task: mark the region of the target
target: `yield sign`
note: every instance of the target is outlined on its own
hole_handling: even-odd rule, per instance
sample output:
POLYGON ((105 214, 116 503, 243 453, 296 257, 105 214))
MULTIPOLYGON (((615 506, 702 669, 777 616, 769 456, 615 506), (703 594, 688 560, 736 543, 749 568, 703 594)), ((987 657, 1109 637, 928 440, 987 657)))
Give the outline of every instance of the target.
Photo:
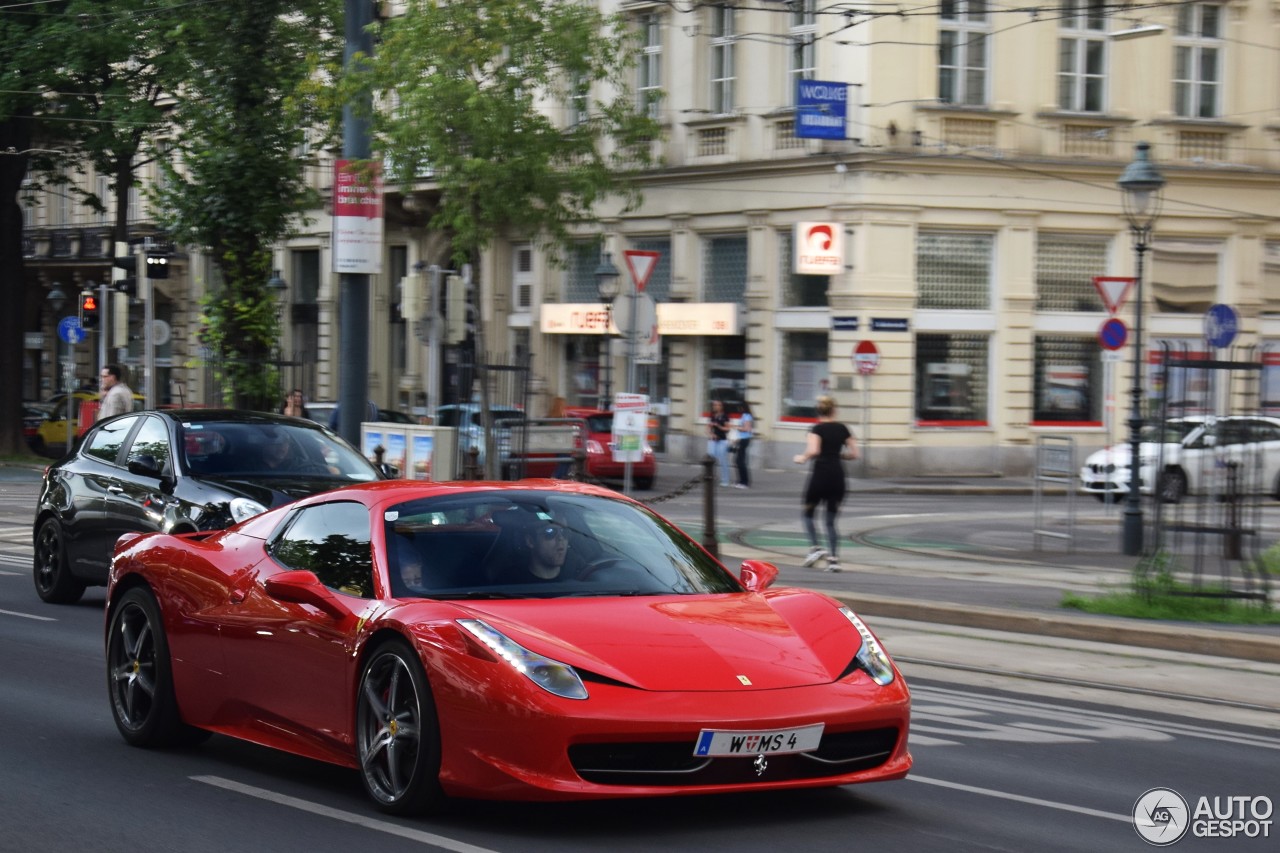
POLYGON ((626 262, 638 292, 643 292, 660 256, 660 252, 641 250, 626 250, 624 254, 626 262))
POLYGON ((1093 282, 1109 314, 1115 315, 1126 301, 1130 290, 1136 279, 1131 277, 1112 277, 1100 276, 1093 278, 1093 282))

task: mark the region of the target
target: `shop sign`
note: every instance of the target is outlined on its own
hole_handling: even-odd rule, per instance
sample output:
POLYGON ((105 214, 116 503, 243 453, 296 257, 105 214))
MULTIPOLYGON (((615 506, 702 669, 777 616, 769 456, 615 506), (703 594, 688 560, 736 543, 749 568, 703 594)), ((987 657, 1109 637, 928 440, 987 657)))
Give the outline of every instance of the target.
MULTIPOLYGON (((658 335, 711 336, 734 336, 743 334, 746 326, 742 308, 738 303, 657 303, 658 335)), ((546 303, 539 308, 539 328, 543 334, 573 334, 580 335, 605 334, 609 313, 603 303, 546 303)), ((615 322, 609 334, 620 335, 615 322)))
POLYGON ((843 227, 840 223, 828 222, 798 222, 794 228, 794 273, 806 275, 835 275, 843 269, 843 227))

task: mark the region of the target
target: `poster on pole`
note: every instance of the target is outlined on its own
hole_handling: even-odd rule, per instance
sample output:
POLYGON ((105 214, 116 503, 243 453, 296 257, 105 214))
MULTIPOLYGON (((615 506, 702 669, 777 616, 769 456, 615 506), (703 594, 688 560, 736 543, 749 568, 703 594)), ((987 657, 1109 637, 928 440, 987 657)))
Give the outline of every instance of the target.
POLYGON ((333 271, 337 273, 378 274, 382 272, 383 224, 383 188, 381 166, 377 161, 335 160, 333 194, 332 249, 333 271))

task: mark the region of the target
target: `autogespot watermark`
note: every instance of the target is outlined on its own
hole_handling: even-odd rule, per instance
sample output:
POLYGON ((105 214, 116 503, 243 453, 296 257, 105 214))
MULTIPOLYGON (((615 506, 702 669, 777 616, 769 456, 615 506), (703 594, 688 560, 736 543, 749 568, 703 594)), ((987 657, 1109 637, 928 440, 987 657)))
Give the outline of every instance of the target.
POLYGON ((1134 803, 1133 822, 1135 829, 1143 840, 1155 846, 1168 846, 1182 839, 1188 831, 1196 838, 1270 837, 1273 807, 1271 799, 1265 796, 1232 795, 1199 797, 1193 810, 1179 793, 1169 788, 1159 787, 1147 791, 1134 803))

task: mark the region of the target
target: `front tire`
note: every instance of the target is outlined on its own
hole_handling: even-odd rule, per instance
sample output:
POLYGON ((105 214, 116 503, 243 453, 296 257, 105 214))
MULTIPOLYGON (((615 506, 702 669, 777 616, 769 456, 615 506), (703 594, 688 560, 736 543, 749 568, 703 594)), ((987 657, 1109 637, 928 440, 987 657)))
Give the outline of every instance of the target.
POLYGON ((357 701, 356 739, 361 777, 366 790, 379 809, 390 814, 407 815, 439 810, 445 798, 439 783, 440 757, 439 729, 433 697, 417 654, 403 641, 391 641, 377 649, 366 662, 362 670, 357 701))
POLYGON ((37 593, 44 602, 54 604, 67 604, 76 602, 81 598, 87 586, 70 573, 65 545, 65 538, 60 524, 56 518, 49 517, 41 524, 36 537, 33 559, 33 579, 37 593))
POLYGON ((150 590, 143 587, 134 587, 123 594, 111 613, 107 639, 108 685, 113 717, 120 733, 128 744, 140 747, 160 747, 195 743, 209 735, 182 722, 175 694, 170 654, 159 608, 150 590))

